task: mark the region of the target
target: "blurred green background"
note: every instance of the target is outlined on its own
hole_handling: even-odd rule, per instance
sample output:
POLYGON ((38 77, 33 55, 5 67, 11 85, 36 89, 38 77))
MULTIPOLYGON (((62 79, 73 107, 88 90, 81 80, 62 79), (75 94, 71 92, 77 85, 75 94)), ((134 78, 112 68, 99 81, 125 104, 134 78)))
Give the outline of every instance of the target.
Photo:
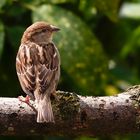
MULTIPOLYGON (((46 21, 61 28, 61 31, 54 36, 54 41, 60 52, 61 58, 61 77, 58 89, 66 91, 70 91, 85 95, 112 95, 121 92, 130 86, 140 83, 140 30, 140 0, 111 0, 113 1, 105 0, 0 0, 0 96, 5 96, 16 97, 22 94, 24 95, 16 75, 15 66, 15 58, 20 44, 20 40, 25 29, 34 22, 41 20, 46 21)), ((116 136, 97 138, 86 138, 88 137, 73 138, 76 140, 98 140, 103 139, 114 140, 123 139, 128 140, 135 139, 139 139, 140 135, 130 135, 124 137, 116 136)), ((28 137, 29 140, 33 139, 56 140, 67 139, 69 138, 53 137, 45 137, 28 137)), ((24 139, 24 137, 0 137, 2 139, 24 139)))

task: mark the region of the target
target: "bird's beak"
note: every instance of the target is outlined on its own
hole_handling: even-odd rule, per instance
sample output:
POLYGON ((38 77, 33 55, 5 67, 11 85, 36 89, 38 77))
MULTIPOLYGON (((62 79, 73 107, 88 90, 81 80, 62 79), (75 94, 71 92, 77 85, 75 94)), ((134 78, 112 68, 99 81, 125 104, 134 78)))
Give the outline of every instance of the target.
POLYGON ((61 29, 55 26, 51 25, 50 25, 53 32, 56 32, 60 30, 61 29))

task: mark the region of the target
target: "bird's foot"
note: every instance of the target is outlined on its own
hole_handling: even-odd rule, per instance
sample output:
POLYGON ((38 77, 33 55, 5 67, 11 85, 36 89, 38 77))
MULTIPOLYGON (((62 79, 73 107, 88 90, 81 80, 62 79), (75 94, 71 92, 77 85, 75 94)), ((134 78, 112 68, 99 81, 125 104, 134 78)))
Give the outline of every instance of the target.
POLYGON ((33 109, 33 111, 37 113, 37 111, 35 107, 33 105, 32 103, 31 105, 30 98, 28 95, 26 97, 20 96, 18 96, 19 101, 24 102, 25 103, 33 109))
POLYGON ((27 104, 30 104, 30 97, 27 95, 26 97, 20 96, 18 96, 19 101, 23 102, 27 104))

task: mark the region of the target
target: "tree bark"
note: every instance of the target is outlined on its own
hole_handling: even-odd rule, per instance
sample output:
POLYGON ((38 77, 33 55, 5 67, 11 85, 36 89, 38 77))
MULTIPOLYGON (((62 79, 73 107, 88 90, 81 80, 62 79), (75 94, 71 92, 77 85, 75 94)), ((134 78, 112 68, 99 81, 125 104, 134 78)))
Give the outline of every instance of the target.
MULTIPOLYGON (((92 97, 91 96, 87 97, 81 96, 74 93, 65 92, 61 91, 57 91, 57 95, 58 99, 52 99, 52 103, 55 119, 55 123, 48 123, 40 124, 36 122, 36 112, 32 110, 32 108, 26 104, 21 102, 16 98, 0 98, 0 135, 54 135, 58 136, 62 135, 67 136, 82 136, 80 135, 89 136, 94 136, 115 134, 138 133, 140 132, 140 86, 138 85, 130 88, 124 92, 114 96, 92 97)), ((31 103, 34 105, 34 102, 31 103)))

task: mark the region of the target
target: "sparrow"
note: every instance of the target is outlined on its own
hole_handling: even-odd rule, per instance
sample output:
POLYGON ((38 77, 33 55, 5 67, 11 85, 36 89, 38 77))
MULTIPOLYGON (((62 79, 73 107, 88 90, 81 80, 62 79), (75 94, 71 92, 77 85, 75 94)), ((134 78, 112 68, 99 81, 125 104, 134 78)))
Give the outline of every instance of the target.
POLYGON ((58 82, 59 82, 60 74, 60 56, 58 50, 55 45, 52 41, 53 35, 56 32, 60 30, 59 28, 48 23, 43 21, 38 21, 40 22, 36 22, 27 28, 23 34, 21 41, 21 44, 18 51, 16 59, 16 69, 19 81, 21 86, 23 90, 29 97, 32 100, 37 104, 37 122, 39 123, 50 122, 54 122, 54 117, 52 109, 50 96, 55 94, 58 82))

